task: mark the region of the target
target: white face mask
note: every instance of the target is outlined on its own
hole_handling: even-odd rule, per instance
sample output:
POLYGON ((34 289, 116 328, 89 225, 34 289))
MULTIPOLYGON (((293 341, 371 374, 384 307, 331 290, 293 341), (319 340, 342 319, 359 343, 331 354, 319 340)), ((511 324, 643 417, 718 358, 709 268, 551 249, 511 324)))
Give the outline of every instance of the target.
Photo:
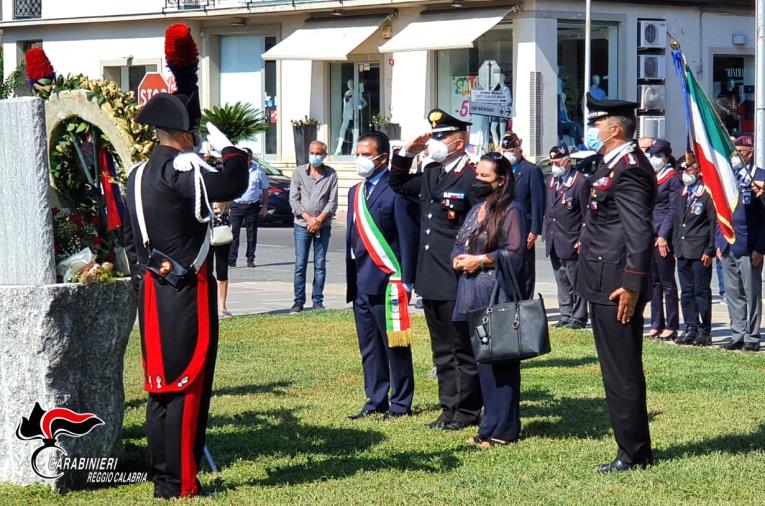
POLYGON ((357 156, 356 161, 357 174, 362 177, 367 178, 373 174, 377 167, 374 161, 382 156, 381 154, 373 158, 366 157, 361 155, 357 156))
POLYGON ((660 170, 665 166, 667 162, 661 157, 659 157, 651 155, 650 157, 649 155, 649 160, 654 169, 654 170, 658 172, 660 170))
POLYGON ((557 178, 563 176, 567 171, 568 170, 564 167, 559 165, 552 164, 554 165, 551 165, 551 171, 553 176, 557 178))
POLYGON ((453 141, 447 144, 439 140, 431 139, 428 142, 428 156, 433 160, 439 163, 444 161, 449 155, 449 151, 448 146, 457 142, 458 141, 453 141))
POLYGON ((509 161, 511 165, 514 165, 518 163, 519 159, 519 158, 514 152, 508 151, 504 153, 503 152, 503 156, 509 161))
POLYGON ((688 187, 692 186, 697 180, 697 176, 692 174, 684 173, 682 175, 682 181, 685 186, 688 187))

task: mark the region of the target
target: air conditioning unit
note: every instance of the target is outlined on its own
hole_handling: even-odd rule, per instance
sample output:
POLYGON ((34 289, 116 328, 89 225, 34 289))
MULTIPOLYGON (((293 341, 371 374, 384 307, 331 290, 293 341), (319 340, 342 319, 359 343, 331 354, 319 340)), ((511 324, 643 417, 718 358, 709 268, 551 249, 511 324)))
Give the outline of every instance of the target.
POLYGON ((662 116, 639 116, 638 135, 640 137, 664 138, 665 134, 665 118, 662 116))
POLYGON ((665 84, 653 84, 651 85, 640 85, 638 88, 639 104, 639 108, 643 110, 665 110, 665 84))
POLYGON ((666 48, 667 36, 666 22, 662 21, 657 21, 641 20, 639 23, 639 44, 638 49, 662 49, 666 48))
POLYGON ((638 78, 648 80, 661 80, 665 79, 665 73, 666 59, 664 55, 640 55, 639 59, 638 78))

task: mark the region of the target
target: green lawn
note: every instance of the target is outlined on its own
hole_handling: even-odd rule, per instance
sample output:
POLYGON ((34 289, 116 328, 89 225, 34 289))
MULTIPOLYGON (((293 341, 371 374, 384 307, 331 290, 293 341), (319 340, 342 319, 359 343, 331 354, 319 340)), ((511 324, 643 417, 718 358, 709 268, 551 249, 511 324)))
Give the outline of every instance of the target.
MULTIPOLYGON (((611 459, 615 454, 592 337, 588 331, 554 331, 552 353, 545 358, 525 362, 522 368, 522 440, 516 445, 485 450, 470 448, 464 442, 474 431, 456 433, 428 430, 425 425, 437 416, 436 382, 426 378, 430 368, 429 347, 423 318, 415 318, 415 371, 417 379, 414 417, 385 423, 382 419, 347 422, 344 416, 357 412, 363 404, 362 376, 351 312, 342 310, 289 316, 242 317, 223 322, 207 442, 223 471, 217 475, 203 473, 202 483, 217 496, 198 501, 225 504, 581 504, 716 503, 765 504, 765 489, 760 482, 765 470, 765 393, 763 389, 765 354, 730 353, 714 349, 689 349, 649 341, 644 354, 648 385, 648 400, 657 464, 649 470, 605 476, 596 473, 596 464, 611 459)), ((43 487, 22 488, 0 485, 0 504, 121 504, 150 502, 151 484, 139 484, 56 496, 43 487)), ((145 460, 144 409, 138 339, 133 333, 126 361, 127 408, 125 430, 126 457, 133 470, 141 470, 145 460)))

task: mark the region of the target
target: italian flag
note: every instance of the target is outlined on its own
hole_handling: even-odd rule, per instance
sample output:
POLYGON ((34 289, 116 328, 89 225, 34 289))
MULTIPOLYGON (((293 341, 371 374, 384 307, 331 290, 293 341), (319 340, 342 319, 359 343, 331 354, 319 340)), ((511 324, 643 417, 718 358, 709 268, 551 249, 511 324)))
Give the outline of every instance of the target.
POLYGON ((675 55, 676 64, 681 62, 682 68, 681 78, 683 82, 690 141, 703 177, 705 186, 714 203, 721 232, 729 244, 735 243, 735 238, 732 223, 732 215, 738 201, 738 184, 736 174, 732 166, 731 160, 737 153, 729 135, 709 100, 706 96, 692 72, 685 63, 685 59, 678 49, 679 57, 675 55))

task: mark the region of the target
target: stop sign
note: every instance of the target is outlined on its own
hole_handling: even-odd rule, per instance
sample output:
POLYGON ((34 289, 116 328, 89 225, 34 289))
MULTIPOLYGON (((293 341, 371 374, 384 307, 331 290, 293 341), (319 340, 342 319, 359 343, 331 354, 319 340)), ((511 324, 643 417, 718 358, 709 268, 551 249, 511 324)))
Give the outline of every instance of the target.
POLYGON ((138 87, 137 91, 138 95, 137 97, 138 105, 141 106, 145 105, 147 101, 160 92, 169 92, 169 87, 165 79, 160 73, 153 72, 145 74, 145 75, 138 87))

